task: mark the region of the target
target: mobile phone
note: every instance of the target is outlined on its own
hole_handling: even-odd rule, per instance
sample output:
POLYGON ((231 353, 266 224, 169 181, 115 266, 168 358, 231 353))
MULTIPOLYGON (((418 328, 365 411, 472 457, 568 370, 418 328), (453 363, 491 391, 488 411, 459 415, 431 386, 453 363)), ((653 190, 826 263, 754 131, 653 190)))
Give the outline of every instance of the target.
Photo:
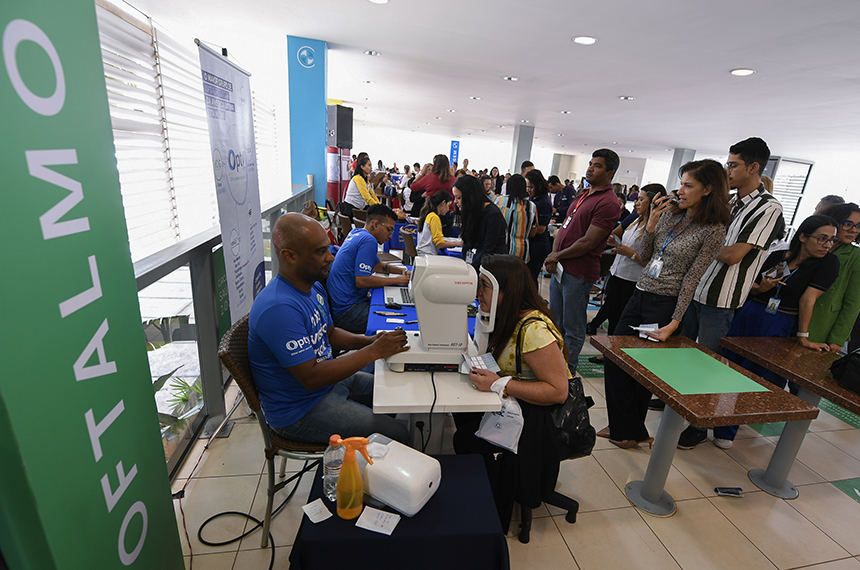
POLYGON ((385 303, 385 307, 388 309, 395 310, 399 310, 402 308, 401 305, 395 302, 391 301, 385 303))
POLYGON ((742 497, 741 493, 742 489, 741 487, 715 487, 714 492, 719 496, 725 496, 741 498, 742 497))

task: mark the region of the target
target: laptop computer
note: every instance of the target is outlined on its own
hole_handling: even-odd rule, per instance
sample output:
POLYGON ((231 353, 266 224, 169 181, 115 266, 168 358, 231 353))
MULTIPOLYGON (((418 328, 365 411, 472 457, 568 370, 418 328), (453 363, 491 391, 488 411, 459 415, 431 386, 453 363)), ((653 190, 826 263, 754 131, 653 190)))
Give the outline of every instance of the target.
POLYGON ((401 305, 402 306, 414 306, 415 303, 407 287, 390 286, 386 286, 383 290, 384 295, 383 296, 385 303, 393 302, 401 305))

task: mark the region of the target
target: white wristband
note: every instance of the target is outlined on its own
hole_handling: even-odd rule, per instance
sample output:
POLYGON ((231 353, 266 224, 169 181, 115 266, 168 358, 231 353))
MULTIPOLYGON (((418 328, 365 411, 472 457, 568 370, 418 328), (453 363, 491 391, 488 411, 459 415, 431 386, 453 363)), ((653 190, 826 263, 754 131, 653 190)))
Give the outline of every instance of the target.
POLYGON ((797 332, 796 335, 797 337, 802 338, 807 338, 809 337, 809 333, 807 332, 797 332))
POLYGON ((513 378, 510 376, 506 376, 500 378, 493 382, 491 386, 491 390, 496 393, 497 393, 501 398, 508 382, 513 378))

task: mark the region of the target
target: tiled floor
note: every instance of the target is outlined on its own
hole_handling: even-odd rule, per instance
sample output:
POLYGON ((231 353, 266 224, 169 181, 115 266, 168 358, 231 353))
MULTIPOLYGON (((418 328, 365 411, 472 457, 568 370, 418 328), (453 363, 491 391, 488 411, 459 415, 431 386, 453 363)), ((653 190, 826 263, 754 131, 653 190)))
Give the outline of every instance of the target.
MULTIPOLYGON (((625 569, 743 570, 807 568, 825 570, 860 570, 860 504, 829 482, 860 476, 860 432, 824 412, 812 424, 789 479, 799 487, 800 497, 790 501, 774 498, 753 487, 746 475, 748 469, 767 465, 776 437, 764 437, 750 427, 743 427, 733 448, 724 452, 707 441, 691 451, 678 450, 665 488, 677 501, 677 514, 666 519, 647 516, 630 506, 622 490, 627 481, 643 477, 650 452, 648 448, 621 450, 599 438, 592 456, 562 463, 558 490, 579 500, 581 507, 576 524, 565 523, 564 513, 554 507, 535 509, 530 544, 520 544, 514 536, 508 538, 512 569, 625 569), (742 499, 714 496, 714 486, 741 486, 744 491, 742 499)), ((260 531, 239 542, 220 547, 205 547, 195 538, 201 522, 218 511, 235 510, 261 516, 265 492, 265 479, 260 430, 244 404, 235 412, 236 425, 229 439, 215 439, 188 482, 189 471, 202 453, 204 441, 198 443, 173 486, 175 491, 187 484, 183 506, 197 570, 267 568, 272 551, 260 549, 260 531)), ((307 476, 292 501, 273 521, 272 530, 276 546, 274 568, 289 568, 288 558, 311 482, 307 476)), ((586 393, 595 397, 596 407, 591 409, 591 421, 598 430, 607 424, 602 377, 586 378, 586 393)), ((243 533, 245 520, 231 517, 207 527, 205 537, 213 542, 243 533)), ((661 413, 649 412, 648 429, 655 435, 661 413)), ((189 566, 188 541, 182 536, 183 549, 189 566)), ((183 522, 176 504, 180 535, 183 522)))

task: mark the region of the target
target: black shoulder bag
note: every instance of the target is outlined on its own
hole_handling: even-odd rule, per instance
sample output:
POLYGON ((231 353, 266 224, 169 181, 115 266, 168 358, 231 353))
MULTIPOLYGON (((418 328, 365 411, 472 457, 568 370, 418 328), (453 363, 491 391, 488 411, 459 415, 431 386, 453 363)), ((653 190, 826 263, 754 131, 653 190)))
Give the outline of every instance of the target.
POLYGON ((860 348, 833 362, 830 368, 831 375, 836 379, 840 386, 855 393, 860 394, 860 348))
MULTIPOLYGON (((590 423, 588 409, 594 405, 593 399, 589 396, 585 396, 581 377, 575 376, 569 380, 569 387, 567 399, 563 404, 555 404, 551 406, 550 412, 553 423, 557 431, 557 441, 560 455, 559 460, 578 458, 590 455, 596 440, 596 431, 590 423)), ((530 321, 542 321, 536 317, 532 317, 525 320, 520 327, 517 334, 515 354, 516 379, 523 380, 522 373, 522 331, 530 321)))

